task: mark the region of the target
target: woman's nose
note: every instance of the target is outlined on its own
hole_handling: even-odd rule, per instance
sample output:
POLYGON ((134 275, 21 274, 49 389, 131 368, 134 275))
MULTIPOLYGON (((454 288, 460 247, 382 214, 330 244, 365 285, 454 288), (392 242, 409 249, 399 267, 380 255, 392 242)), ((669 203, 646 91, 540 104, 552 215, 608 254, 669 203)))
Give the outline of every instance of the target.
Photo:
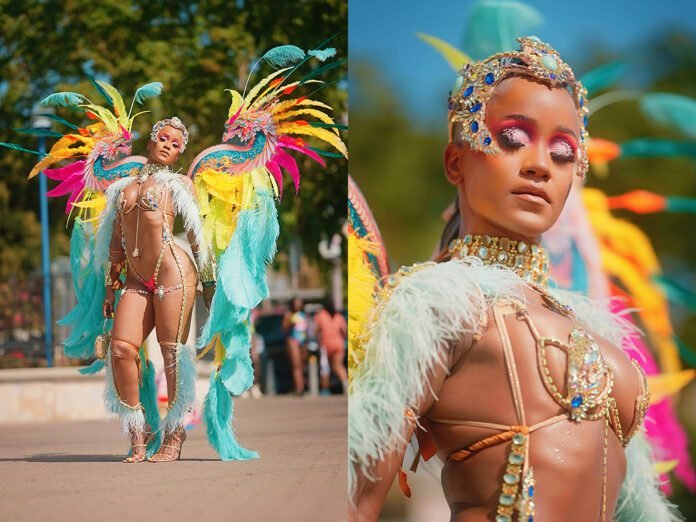
POLYGON ((535 145, 527 148, 523 163, 521 168, 521 172, 526 175, 530 176, 546 178, 550 176, 549 161, 549 154, 545 145, 539 142, 535 145))

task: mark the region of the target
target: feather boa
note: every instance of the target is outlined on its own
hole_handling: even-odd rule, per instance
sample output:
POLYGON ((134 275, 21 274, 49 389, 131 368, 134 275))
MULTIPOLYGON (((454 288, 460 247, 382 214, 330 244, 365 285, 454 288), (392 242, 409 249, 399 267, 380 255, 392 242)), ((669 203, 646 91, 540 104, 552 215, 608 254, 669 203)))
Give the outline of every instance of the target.
POLYGON ((106 378, 106 385, 104 395, 105 404, 108 411, 118 416, 120 420, 123 434, 127 435, 132 431, 144 431, 146 420, 141 409, 132 409, 125 405, 121 400, 116 388, 111 361, 111 350, 109 349, 105 358, 106 378))

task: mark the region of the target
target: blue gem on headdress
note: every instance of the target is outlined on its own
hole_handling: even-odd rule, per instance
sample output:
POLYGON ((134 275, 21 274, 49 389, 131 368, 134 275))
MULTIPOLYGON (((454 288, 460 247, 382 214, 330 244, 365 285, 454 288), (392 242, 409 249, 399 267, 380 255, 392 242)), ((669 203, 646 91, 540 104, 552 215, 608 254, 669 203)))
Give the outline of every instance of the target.
POLYGON ((529 497, 533 497, 534 495, 534 486, 532 485, 533 486, 529 486, 528 491, 528 495, 529 497))
POLYGON ((478 112, 481 108, 482 106, 481 102, 479 102, 477 103, 469 109, 469 112, 472 113, 478 112))
POLYGON ((580 97, 579 106, 582 107, 584 106, 584 98, 582 97, 580 97))
POLYGON ((484 145, 488 146, 489 145, 490 145, 492 141, 491 137, 486 137, 483 141, 484 145))
POLYGON ((549 75, 550 79, 555 79, 556 77, 556 75, 555 74, 551 74, 549 75))
POLYGON ((448 110, 452 110, 454 105, 453 104, 451 101, 448 104, 448 110))
POLYGON ((464 97, 468 97, 473 93, 474 87, 472 86, 470 86, 464 91, 463 96, 464 97))
POLYGON ((489 85, 492 85, 495 79, 495 77, 493 73, 489 72, 485 77, 485 83, 489 85))
POLYGON ((470 126, 470 129, 472 133, 476 133, 478 131, 479 127, 479 125, 477 121, 473 121, 470 126))
POLYGON ((583 123, 586 128, 588 124, 588 116, 586 115, 584 116, 583 117, 583 123))

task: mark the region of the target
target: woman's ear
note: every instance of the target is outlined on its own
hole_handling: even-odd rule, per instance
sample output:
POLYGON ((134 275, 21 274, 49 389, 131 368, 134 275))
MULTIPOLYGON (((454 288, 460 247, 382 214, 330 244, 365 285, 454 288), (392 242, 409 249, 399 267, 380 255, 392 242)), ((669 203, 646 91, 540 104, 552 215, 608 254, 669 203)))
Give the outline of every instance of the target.
POLYGON ((445 150, 444 161, 445 174, 449 182, 455 185, 459 185, 463 180, 463 158, 464 148, 462 145, 449 142, 445 150))

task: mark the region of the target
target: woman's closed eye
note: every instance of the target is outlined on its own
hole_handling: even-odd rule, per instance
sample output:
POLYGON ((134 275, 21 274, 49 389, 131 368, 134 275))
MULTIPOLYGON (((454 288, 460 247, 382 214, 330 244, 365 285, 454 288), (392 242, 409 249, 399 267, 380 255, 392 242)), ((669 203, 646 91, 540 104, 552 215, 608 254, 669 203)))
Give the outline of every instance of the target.
POLYGON ((570 163, 575 161, 576 153, 575 147, 565 139, 556 139, 551 143, 549 151, 552 159, 556 162, 561 163, 570 163))
POLYGON ((499 144, 504 148, 510 150, 516 150, 531 143, 531 137, 529 132, 521 127, 512 126, 510 127, 506 127, 498 131, 497 136, 499 144))

